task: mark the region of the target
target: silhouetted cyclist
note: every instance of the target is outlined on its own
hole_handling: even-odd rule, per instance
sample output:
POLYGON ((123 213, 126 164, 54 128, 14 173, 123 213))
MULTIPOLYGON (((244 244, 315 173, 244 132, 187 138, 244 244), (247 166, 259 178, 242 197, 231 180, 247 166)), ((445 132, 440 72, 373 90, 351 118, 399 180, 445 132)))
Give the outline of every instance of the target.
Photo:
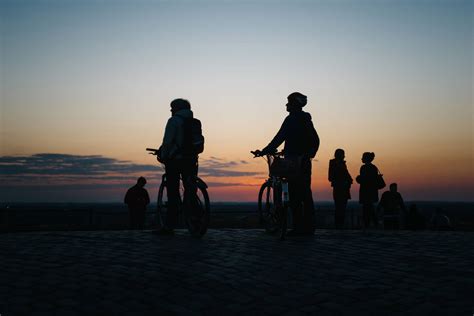
POLYGON ((129 223, 130 229, 143 229, 144 227, 146 211, 146 207, 150 202, 149 196, 147 191, 144 187, 146 183, 146 179, 143 177, 139 177, 136 184, 128 190, 126 194, 124 199, 124 203, 128 205, 129 213, 129 223))
POLYGON ((295 235, 309 235, 314 234, 314 203, 311 188, 311 174, 312 166, 311 159, 314 158, 319 148, 320 140, 312 122, 311 115, 301 109, 307 104, 307 97, 299 92, 294 92, 287 97, 288 101, 285 109, 290 113, 285 119, 279 131, 270 143, 259 153, 264 154, 275 152, 280 145, 284 142, 284 151, 285 159, 291 159, 299 162, 300 171, 298 176, 289 178, 289 190, 290 206, 292 210, 293 218, 293 230, 288 233, 288 236, 295 235))
MULTIPOLYGON (((155 232, 164 235, 173 234, 177 221, 178 211, 180 195, 179 191, 180 175, 184 180, 191 176, 197 176, 198 172, 198 154, 202 152, 204 148, 204 139, 202 135, 201 125, 200 121, 194 118, 189 101, 182 99, 175 99, 170 103, 172 116, 168 121, 166 127, 162 145, 160 147, 158 159, 165 164, 165 169, 167 177, 168 211, 165 225, 160 231, 155 232)), ((183 181, 184 187, 184 198, 195 195, 197 189, 193 182, 183 181)))

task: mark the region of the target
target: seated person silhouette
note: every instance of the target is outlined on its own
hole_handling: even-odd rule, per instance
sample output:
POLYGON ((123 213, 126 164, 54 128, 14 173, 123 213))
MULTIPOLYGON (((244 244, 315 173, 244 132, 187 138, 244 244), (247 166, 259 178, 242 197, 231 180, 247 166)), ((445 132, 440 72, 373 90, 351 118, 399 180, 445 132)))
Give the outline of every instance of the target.
POLYGON ((450 230, 452 229, 451 222, 448 216, 446 216, 443 212, 441 208, 437 208, 435 212, 430 221, 430 228, 434 230, 450 230))
POLYGON ((405 217, 406 208, 401 194, 397 191, 398 187, 396 182, 389 185, 389 191, 384 192, 377 207, 377 211, 383 210, 383 215, 384 229, 400 229, 403 221, 405 217))
POLYGON ((124 203, 128 205, 129 213, 129 225, 130 229, 143 229, 145 222, 146 208, 150 201, 149 196, 147 191, 144 187, 146 183, 146 179, 143 177, 139 177, 136 184, 128 190, 126 194, 124 199, 124 203))
POLYGON ((420 230, 425 229, 425 219, 423 215, 419 212, 416 204, 411 204, 409 208, 409 209, 406 221, 406 228, 412 230, 420 230))

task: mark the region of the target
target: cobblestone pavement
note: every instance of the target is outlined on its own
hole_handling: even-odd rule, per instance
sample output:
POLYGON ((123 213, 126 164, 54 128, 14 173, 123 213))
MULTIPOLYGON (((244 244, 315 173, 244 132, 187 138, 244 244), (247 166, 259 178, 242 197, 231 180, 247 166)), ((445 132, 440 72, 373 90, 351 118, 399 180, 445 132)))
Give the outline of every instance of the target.
POLYGON ((210 230, 202 240, 193 239, 184 231, 179 231, 175 237, 160 237, 144 231, 54 232, 0 234, 0 316, 21 315, 90 315, 152 314, 157 315, 180 314, 270 314, 297 315, 301 314, 334 315, 473 315, 474 300, 474 233, 450 232, 390 232, 374 231, 367 234, 357 231, 318 231, 314 237, 299 237, 281 242, 259 230, 210 230))

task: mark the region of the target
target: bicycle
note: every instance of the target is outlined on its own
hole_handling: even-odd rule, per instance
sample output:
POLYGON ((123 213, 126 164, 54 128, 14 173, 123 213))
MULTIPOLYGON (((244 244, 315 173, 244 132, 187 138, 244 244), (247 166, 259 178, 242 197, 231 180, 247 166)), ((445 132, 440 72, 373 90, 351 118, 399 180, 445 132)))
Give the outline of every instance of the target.
MULTIPOLYGON (((178 207, 178 222, 184 223, 191 235, 199 238, 203 236, 207 231, 210 219, 210 202, 209 195, 207 191, 208 186, 204 181, 197 176, 193 176, 186 179, 180 178, 180 193, 178 207), (196 187, 194 196, 185 199, 184 192, 184 181, 187 181, 187 187, 190 188, 196 187)), ((165 172, 162 176, 162 180, 158 191, 157 206, 157 218, 156 229, 162 229, 165 225, 169 204, 167 198, 167 177, 165 172)), ((147 148, 146 149, 151 154, 159 157, 159 149, 147 148)))
POLYGON ((258 157, 264 157, 268 165, 269 171, 269 177, 262 185, 259 191, 258 198, 258 208, 260 224, 264 226, 266 232, 276 234, 281 240, 285 240, 288 225, 289 207, 288 174, 286 176, 280 167, 284 161, 282 152, 270 154, 262 155, 260 151, 251 151, 255 158, 258 157))

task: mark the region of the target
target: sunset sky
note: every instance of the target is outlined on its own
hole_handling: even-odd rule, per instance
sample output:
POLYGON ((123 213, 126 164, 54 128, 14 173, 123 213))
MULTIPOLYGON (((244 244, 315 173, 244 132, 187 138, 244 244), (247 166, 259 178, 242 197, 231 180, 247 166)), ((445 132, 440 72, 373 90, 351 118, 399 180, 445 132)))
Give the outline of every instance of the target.
MULTIPOLYGON (((263 159, 253 159, 249 151, 264 147, 276 133, 286 115, 285 104, 288 93, 299 91, 309 96, 305 111, 310 112, 321 140, 321 147, 313 163, 313 192, 316 201, 331 200, 331 188, 327 179, 328 163, 337 147, 345 149, 348 167, 353 179, 358 175, 363 151, 373 151, 376 155, 374 162, 384 175, 386 183, 397 182, 406 200, 449 200, 474 201, 473 131, 473 1, 348 1, 61 1, 1 1, 0 8, 0 201, 99 202, 121 202, 126 189, 141 175, 146 175, 151 196, 155 199, 162 172, 156 160, 145 152, 146 147, 159 147, 169 114, 169 102, 178 97, 189 99, 196 117, 202 121, 206 147, 200 159, 201 176, 209 184, 212 201, 255 201, 259 186, 268 174, 263 159)), ((352 199, 357 199, 359 186, 353 184, 352 199)))

